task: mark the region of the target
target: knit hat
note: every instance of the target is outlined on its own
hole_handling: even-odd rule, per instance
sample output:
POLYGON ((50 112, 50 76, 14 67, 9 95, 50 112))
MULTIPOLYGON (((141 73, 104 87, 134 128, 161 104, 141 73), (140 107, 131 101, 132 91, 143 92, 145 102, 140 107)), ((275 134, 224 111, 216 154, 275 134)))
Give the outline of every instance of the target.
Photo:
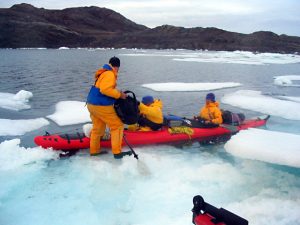
POLYGON ((208 93, 206 96, 206 100, 211 100, 209 101, 215 102, 215 95, 212 93, 208 93))
POLYGON ((148 105, 146 104, 150 104, 154 102, 154 98, 151 96, 144 96, 142 99, 142 103, 148 105))
POLYGON ((113 57, 109 60, 109 64, 110 64, 114 67, 120 67, 120 59, 114 56, 115 57, 113 57))

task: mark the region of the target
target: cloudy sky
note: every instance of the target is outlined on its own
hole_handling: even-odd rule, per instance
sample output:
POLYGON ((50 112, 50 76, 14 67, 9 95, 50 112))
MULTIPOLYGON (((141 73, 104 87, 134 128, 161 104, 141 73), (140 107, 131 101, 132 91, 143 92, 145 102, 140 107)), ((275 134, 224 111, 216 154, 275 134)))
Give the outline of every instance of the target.
POLYGON ((49 9, 61 9, 70 7, 91 6, 106 7, 118 12, 129 19, 139 24, 142 24, 151 28, 165 24, 177 26, 182 26, 187 28, 192 27, 215 27, 231 31, 245 33, 250 33, 261 30, 272 31, 278 34, 283 34, 300 36, 300 0, 146 0, 67 0, 25 0, 21 1, 15 0, 0 0, 0 8, 8 8, 15 4, 24 2, 31 4, 37 7, 41 7, 49 9))

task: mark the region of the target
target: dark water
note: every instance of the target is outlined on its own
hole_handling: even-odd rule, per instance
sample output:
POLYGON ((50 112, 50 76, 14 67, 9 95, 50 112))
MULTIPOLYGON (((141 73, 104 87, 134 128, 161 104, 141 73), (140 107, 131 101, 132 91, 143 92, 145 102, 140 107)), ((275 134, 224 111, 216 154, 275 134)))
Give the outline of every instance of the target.
MULTIPOLYGON (((190 224, 191 195, 205 193, 220 207, 228 205, 250 219, 251 224, 300 224, 300 218, 295 216, 289 221, 289 214, 299 209, 299 169, 252 161, 244 161, 231 156, 225 152, 222 144, 208 147, 192 144, 177 148, 164 146, 148 147, 136 150, 144 153, 144 162, 147 166, 140 164, 134 165, 135 161, 125 162, 121 165, 115 165, 110 156, 104 156, 105 160, 99 159, 92 159, 83 154, 70 159, 51 162, 47 165, 37 169, 26 165, 20 170, 0 174, 3 192, 0 196, 0 220, 8 224, 50 224, 54 217, 53 224, 82 224, 82 220, 89 224, 149 224, 149 218, 153 218, 154 224, 190 224), (268 206, 278 204, 284 207, 277 206, 283 211, 275 217, 276 209, 268 206), (254 204, 263 210, 255 212, 251 211, 254 204), (246 198, 242 207, 238 204, 246 198), (48 205, 53 209, 49 215, 48 205), (267 220, 260 218, 261 213, 267 220), (17 217, 11 217, 15 211, 17 217), (44 216, 48 222, 41 220, 44 216), (38 219, 34 211, 39 213, 38 219)), ((27 110, 15 111, 0 108, 0 119, 30 119, 47 116, 54 113, 56 103, 67 100, 85 101, 86 96, 93 81, 94 72, 113 56, 118 56, 122 60, 119 74, 118 87, 123 90, 133 90, 139 99, 144 95, 152 95, 163 100, 165 113, 171 113, 188 117, 197 114, 204 101, 207 91, 189 92, 156 92, 140 86, 145 83, 168 82, 240 82, 242 87, 214 90, 218 100, 225 94, 241 90, 257 90, 269 95, 300 96, 300 87, 281 87, 273 84, 273 76, 300 74, 300 64, 280 64, 258 65, 188 62, 172 60, 179 51, 165 51, 147 50, 147 56, 129 55, 145 52, 137 50, 91 50, 81 49, 59 50, 20 50, 0 50, 0 92, 16 93, 23 89, 33 93, 33 97, 30 101, 31 109, 27 110)), ((49 125, 21 136, 0 137, 0 141, 21 138, 21 146, 34 147, 33 137, 41 134, 46 130, 51 132, 79 130, 82 125, 60 127, 51 121, 49 125)), ((272 116, 265 129, 281 131, 299 134, 300 122, 272 116)), ((249 117, 258 115, 259 113, 223 104, 222 108, 244 113, 249 117)))
MULTIPOLYGON (((246 65, 238 64, 207 63, 174 61, 172 55, 177 51, 146 51, 151 56, 129 56, 125 54, 141 53, 133 50, 99 50, 72 49, 68 50, 0 50, 0 92, 16 93, 22 89, 33 92, 34 97, 30 100, 31 109, 18 112, 0 109, 0 118, 19 119, 42 117, 53 113, 55 104, 60 101, 69 100, 85 101, 89 88, 93 81, 93 73, 106 62, 110 57, 115 55, 121 57, 121 67, 119 75, 118 87, 123 90, 133 90, 139 99, 144 95, 152 95, 163 100, 165 112, 186 116, 196 115, 204 102, 204 97, 207 92, 157 92, 141 87, 142 84, 160 82, 238 82, 244 85, 240 87, 224 89, 214 91, 219 100, 225 94, 241 89, 250 90, 259 90, 266 94, 275 95, 300 96, 300 88, 294 87, 281 87, 273 84, 273 77, 283 75, 300 73, 300 64, 246 65), (167 54, 171 57, 157 56, 157 52, 163 55, 167 54)), ((244 111, 248 116, 253 116, 258 113, 233 108, 229 105, 222 105, 223 108, 239 111, 244 111)), ((55 124, 51 124, 49 129, 56 129, 55 124)), ((285 121, 283 122, 293 126, 293 122, 285 121)))

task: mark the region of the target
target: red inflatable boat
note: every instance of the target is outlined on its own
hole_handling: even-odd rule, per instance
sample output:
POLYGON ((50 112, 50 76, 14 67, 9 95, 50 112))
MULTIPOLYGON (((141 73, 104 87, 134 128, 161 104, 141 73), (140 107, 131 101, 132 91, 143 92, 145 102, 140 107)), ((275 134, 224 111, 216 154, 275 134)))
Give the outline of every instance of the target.
MULTIPOLYGON (((177 143, 184 142, 192 140, 197 141, 212 141, 220 139, 224 140, 229 139, 231 135, 237 133, 238 131, 252 127, 257 127, 265 125, 269 117, 270 116, 264 116, 243 121, 243 123, 237 126, 222 124, 221 126, 214 128, 190 128, 192 132, 190 135, 185 133, 171 133, 167 126, 158 131, 149 131, 145 132, 139 131, 132 131, 124 130, 124 135, 128 143, 132 146, 145 145, 156 144, 173 143, 177 143)), ((64 150, 68 151, 73 150, 84 149, 89 148, 90 139, 83 134, 78 132, 79 133, 67 134, 51 134, 47 133, 42 136, 36 136, 33 141, 39 146, 46 148, 51 148, 55 150, 64 150)), ((107 148, 111 148, 111 143, 110 139, 106 140, 101 140, 101 147, 107 148)), ((123 145, 127 144, 123 139, 123 145)))

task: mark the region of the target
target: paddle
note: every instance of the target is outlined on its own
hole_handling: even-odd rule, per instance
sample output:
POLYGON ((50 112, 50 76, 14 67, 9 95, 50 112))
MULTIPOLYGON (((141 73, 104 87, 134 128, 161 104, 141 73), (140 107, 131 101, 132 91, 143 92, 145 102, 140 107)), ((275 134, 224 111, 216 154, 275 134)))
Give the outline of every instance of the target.
POLYGON ((125 142, 130 149, 134 156, 134 159, 135 157, 138 161, 138 156, 135 152, 132 147, 127 140, 126 136, 124 135, 126 134, 123 134, 123 138, 125 142))
POLYGON ((70 157, 76 154, 79 150, 80 149, 76 149, 76 150, 67 151, 63 151, 63 152, 59 154, 59 158, 63 158, 70 157))

